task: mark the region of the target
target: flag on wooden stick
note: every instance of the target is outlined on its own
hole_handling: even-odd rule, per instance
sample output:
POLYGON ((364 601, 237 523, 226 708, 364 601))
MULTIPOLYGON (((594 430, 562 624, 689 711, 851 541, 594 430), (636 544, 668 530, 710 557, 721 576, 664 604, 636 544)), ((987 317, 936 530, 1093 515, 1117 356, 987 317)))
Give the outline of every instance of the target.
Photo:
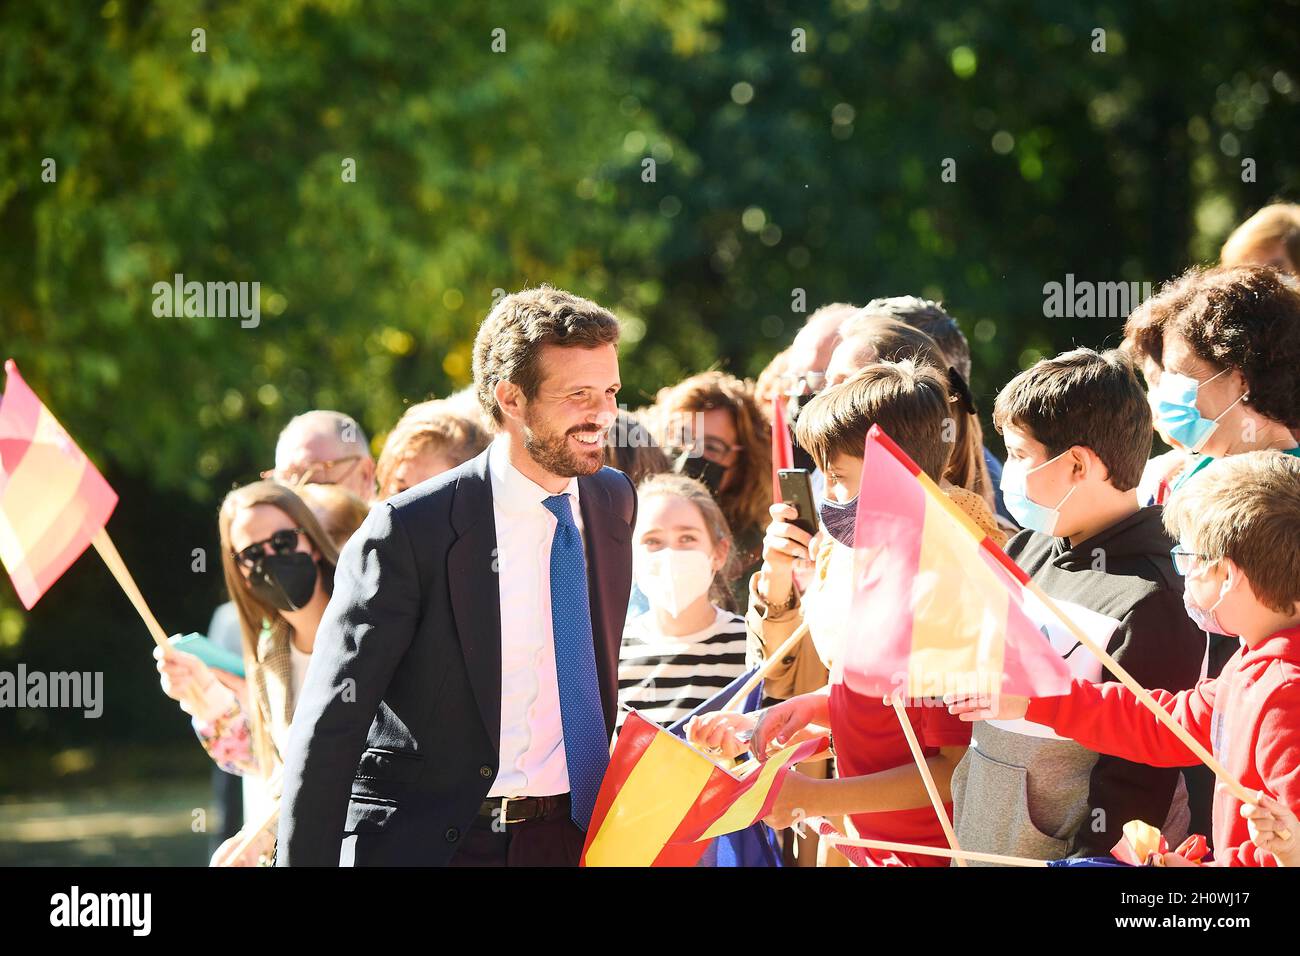
POLYGON ((36 602, 83 552, 104 527, 117 502, 117 495, 91 462, 21 378, 14 361, 5 362, 6 386, 0 402, 0 560, 9 574, 23 606, 30 610, 36 602))
POLYGON ((825 736, 786 748, 746 775, 725 769, 682 740, 633 712, 628 716, 621 729, 594 807, 581 862, 585 866, 694 866, 712 838, 747 828, 769 814, 786 774, 796 764, 827 748, 825 736))
POLYGON ((987 697, 1000 693, 1037 697, 1067 694, 1072 676, 1066 663, 1041 632, 1026 609, 1034 601, 1027 575, 877 426, 872 426, 867 437, 854 536, 854 590, 851 619, 857 629, 834 664, 832 681, 842 680, 855 692, 874 697, 935 698, 950 694, 987 697))

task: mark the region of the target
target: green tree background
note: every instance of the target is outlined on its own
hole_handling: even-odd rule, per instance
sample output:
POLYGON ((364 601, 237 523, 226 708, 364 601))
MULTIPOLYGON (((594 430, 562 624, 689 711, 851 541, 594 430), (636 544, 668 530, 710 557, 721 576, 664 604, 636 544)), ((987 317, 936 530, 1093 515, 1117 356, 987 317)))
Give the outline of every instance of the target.
MULTIPOLYGON (((1211 261, 1232 224, 1275 197, 1295 198, 1300 184, 1300 4, 1297 0, 1064 4, 1039 0, 990 3, 834 0, 813 10, 775 0, 521 3, 328 0, 233 0, 217 3, 109 1, 101 5, 5 4, 0 16, 0 346, 122 494, 109 529, 166 628, 201 631, 221 594, 214 516, 222 494, 268 465, 276 432, 291 415, 314 406, 346 409, 378 440, 406 405, 468 384, 472 335, 497 290, 547 281, 599 299, 626 320, 621 364, 629 403, 647 402, 659 387, 712 364, 755 375, 804 320, 790 308, 797 288, 810 306, 912 292, 945 300, 975 347, 975 390, 987 411, 997 387, 1024 365, 1074 344, 1116 345, 1121 319, 1044 319, 1043 284, 1066 279, 1160 282, 1193 262, 1211 261), (152 285, 179 272, 188 280, 261 282, 261 326, 244 330, 236 319, 154 317, 152 285), (192 571, 194 548, 205 549, 208 571, 192 571), (41 181, 46 157, 58 164, 56 182, 41 181), (944 160, 955 160, 956 182, 940 179, 944 160), (1244 159, 1255 161, 1256 182, 1242 181, 1244 159), (356 160, 356 182, 342 178, 344 160, 356 160)), ((147 634, 95 555, 86 555, 29 615, 0 586, 0 669, 104 670, 106 711, 98 722, 55 711, 0 711, 1 791, 108 774, 132 747, 173 746, 189 771, 206 765, 177 709, 158 691, 147 634)))

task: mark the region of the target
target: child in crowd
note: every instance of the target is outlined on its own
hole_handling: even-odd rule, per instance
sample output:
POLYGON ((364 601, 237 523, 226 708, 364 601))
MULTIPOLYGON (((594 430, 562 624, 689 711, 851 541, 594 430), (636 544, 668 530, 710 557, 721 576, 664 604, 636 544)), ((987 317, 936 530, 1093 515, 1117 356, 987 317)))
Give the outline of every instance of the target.
MULTIPOLYGON (((894 709, 835 682, 768 708, 760 722, 751 715, 708 715, 694 720, 689 730, 692 742, 732 757, 747 749, 738 734, 752 730, 751 750, 762 759, 770 743, 787 743, 820 726, 834 734, 838 779, 820 779, 794 771, 788 775, 767 822, 776 827, 790 826, 798 811, 807 816, 850 816, 859 834, 866 837, 935 846, 948 845, 894 709)), ((852 595, 853 527, 867 431, 876 423, 935 481, 939 482, 952 450, 945 438, 954 411, 949 386, 937 370, 906 360, 868 365, 847 381, 828 389, 808 404, 797 422, 797 437, 827 477, 827 497, 819 514, 829 540, 818 552, 814 585, 803 599, 817 664, 826 668, 836 657, 844 639, 852 595)), ((963 756, 970 734, 939 707, 918 706, 905 709, 935 780, 946 799, 950 775, 963 756)), ((980 496, 970 493, 957 501, 960 507, 983 509, 976 520, 990 535, 998 533, 993 517, 980 496)), ((899 859, 912 866, 946 865, 944 858, 900 852, 899 859)))
MULTIPOLYGON (((1214 864, 1275 866, 1274 847, 1286 854, 1285 863, 1295 862, 1296 820, 1288 808, 1300 806, 1300 583, 1294 571, 1300 564, 1300 460, 1273 450, 1232 455, 1194 477, 1172 496, 1163 516, 1167 529, 1179 542, 1172 555, 1186 579, 1185 610, 1198 627, 1239 638, 1241 645, 1218 678, 1209 678, 1182 692, 1151 691, 1157 703, 1196 738, 1247 789, 1265 794, 1247 806, 1220 782, 1215 788, 1213 818, 1214 864)), ((970 699, 951 701, 950 711, 965 720, 1031 720, 1098 751, 1160 767, 1183 767, 1195 757, 1123 684, 1076 680, 1066 696, 1037 699, 1004 696, 996 704, 970 699)), ((1186 862, 1174 854, 1166 854, 1165 864, 1186 862)))
MULTIPOLYGON (((1182 584, 1168 552, 1174 543, 1165 533, 1159 507, 1139 508, 1134 491, 1151 446, 1151 413, 1139 380, 1125 355, 1080 348, 1039 362, 1012 380, 997 397, 993 421, 1005 439, 1008 456, 1001 481, 1006 505, 1023 529, 1006 545, 1009 556, 1080 625, 1101 636, 1108 652, 1144 686, 1189 687, 1200 677, 1207 637, 1182 612, 1182 584)), ((1186 792, 1179 770, 1143 766, 1097 752, 1031 723, 978 724, 971 748, 953 780, 957 838, 963 849, 1040 859, 1104 855, 1120 840, 1125 822, 1141 818, 1179 843, 1190 828, 1186 792)), ((1095 681, 1106 679, 1101 663, 1064 631, 1055 640, 1075 676, 1095 681)))
POLYGON ((647 719, 668 728, 745 673, 746 634, 744 617, 722 607, 731 600, 726 584, 732 544, 730 531, 721 509, 701 482, 679 474, 661 473, 646 479, 638 489, 638 515, 633 541, 634 579, 650 605, 647 611, 628 620, 624 630, 619 669, 620 728, 629 708, 636 709, 647 719))

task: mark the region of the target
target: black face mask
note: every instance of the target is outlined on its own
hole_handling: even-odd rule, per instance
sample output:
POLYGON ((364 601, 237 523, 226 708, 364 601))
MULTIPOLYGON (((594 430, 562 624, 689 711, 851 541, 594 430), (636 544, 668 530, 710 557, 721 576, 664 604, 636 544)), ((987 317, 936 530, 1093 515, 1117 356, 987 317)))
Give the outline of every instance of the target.
POLYGON ((283 611, 298 611, 311 600, 317 582, 318 570, 316 563, 310 554, 299 551, 288 554, 276 554, 262 557, 252 569, 248 579, 251 592, 261 601, 283 611))
POLYGON ((819 509, 821 521, 832 538, 848 547, 854 547, 854 540, 857 505, 857 495, 847 503, 840 503, 828 498, 822 502, 819 509))
POLYGON ((709 490, 712 495, 717 495, 726 472, 725 467, 701 457, 689 457, 684 454, 674 463, 674 471, 702 482, 709 490))

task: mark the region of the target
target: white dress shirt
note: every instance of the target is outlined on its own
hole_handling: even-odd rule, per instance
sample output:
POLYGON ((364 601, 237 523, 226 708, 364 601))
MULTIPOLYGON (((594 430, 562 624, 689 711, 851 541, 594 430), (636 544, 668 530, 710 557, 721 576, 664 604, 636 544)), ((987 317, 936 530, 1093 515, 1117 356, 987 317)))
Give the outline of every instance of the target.
MULTIPOLYGON (((499 771, 488 797, 545 796, 566 793, 570 790, 565 756, 552 625, 549 572, 551 545, 557 522, 542 502, 552 494, 518 471, 509 460, 505 438, 498 437, 491 445, 488 458, 497 542, 496 565, 500 604, 501 634, 501 722, 499 771)), ((563 492, 569 495, 574 521, 582 534, 578 481, 573 477, 563 492)))

